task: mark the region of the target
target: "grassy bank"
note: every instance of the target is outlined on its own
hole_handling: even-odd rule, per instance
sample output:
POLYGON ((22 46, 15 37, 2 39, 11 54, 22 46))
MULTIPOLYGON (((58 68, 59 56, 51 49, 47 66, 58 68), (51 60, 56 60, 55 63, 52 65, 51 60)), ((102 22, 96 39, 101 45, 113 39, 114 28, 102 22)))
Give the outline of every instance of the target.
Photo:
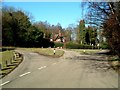
POLYGON ((13 51, 3 51, 5 52, 0 52, 0 63, 4 68, 6 65, 5 66, 6 62, 5 64, 6 60, 8 61, 13 58, 13 54, 14 56, 13 51))
POLYGON ((15 60, 14 55, 15 54, 13 50, 8 50, 6 51, 0 52, 0 66, 1 70, 0 73, 1 77, 0 78, 1 78, 8 74, 12 71, 20 64, 23 59, 22 56, 16 58, 15 60))
POLYGON ((68 49, 74 51, 75 51, 81 54, 89 54, 89 55, 97 53, 101 51, 100 49, 68 49))
POLYGON ((53 57, 61 57, 64 53, 65 52, 59 49, 56 49, 55 51, 56 51, 54 56, 54 53, 54 49, 52 48, 17 48, 21 50, 26 50, 38 53, 42 55, 53 57))

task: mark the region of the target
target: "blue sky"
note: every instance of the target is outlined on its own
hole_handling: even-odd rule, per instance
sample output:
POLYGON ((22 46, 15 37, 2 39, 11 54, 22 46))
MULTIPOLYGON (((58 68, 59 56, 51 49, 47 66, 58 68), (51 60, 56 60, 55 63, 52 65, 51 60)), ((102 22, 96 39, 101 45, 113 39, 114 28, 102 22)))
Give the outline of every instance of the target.
POLYGON ((15 8, 24 10, 25 11, 31 13, 34 18, 34 21, 46 21, 52 25, 57 25, 57 23, 60 23, 63 28, 65 28, 70 24, 76 24, 74 25, 78 24, 77 20, 78 21, 82 19, 82 10, 80 6, 81 6, 80 2, 4 2, 3 5, 15 7, 15 8))

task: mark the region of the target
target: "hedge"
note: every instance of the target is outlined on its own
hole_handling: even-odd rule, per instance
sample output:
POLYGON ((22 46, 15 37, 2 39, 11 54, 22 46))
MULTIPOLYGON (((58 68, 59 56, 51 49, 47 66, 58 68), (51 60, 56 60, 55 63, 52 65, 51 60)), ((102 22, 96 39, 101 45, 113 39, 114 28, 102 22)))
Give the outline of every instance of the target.
POLYGON ((70 43, 66 43, 66 48, 69 49, 98 49, 98 47, 97 46, 93 46, 93 47, 90 45, 86 45, 74 43, 68 42, 70 43))
POLYGON ((64 45, 64 43, 56 42, 54 42, 56 48, 57 47, 63 47, 64 45))
POLYGON ((52 43, 48 43, 44 44, 45 47, 45 44, 47 48, 48 46, 48 45, 52 47, 56 46, 55 47, 55 48, 59 47, 63 47, 69 49, 96 49, 100 48, 105 49, 109 49, 110 48, 107 43, 102 43, 100 46, 100 47, 90 45, 84 44, 86 45, 82 44, 79 44, 71 42, 69 42, 65 43, 65 45, 64 47, 64 43, 60 42, 50 42, 52 43))
POLYGON ((105 42, 101 44, 100 48, 105 49, 110 49, 110 47, 107 42, 105 42))

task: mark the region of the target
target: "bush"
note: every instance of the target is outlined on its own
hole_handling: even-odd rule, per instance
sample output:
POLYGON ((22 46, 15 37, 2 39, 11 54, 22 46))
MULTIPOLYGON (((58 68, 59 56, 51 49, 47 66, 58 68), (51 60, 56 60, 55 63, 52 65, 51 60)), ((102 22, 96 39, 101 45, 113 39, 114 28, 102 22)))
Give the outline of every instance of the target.
POLYGON ((98 48, 97 46, 92 47, 91 45, 87 45, 79 44, 70 42, 66 44, 66 48, 71 49, 93 49, 91 48, 95 49, 99 49, 98 48))
POLYGON ((80 47, 80 45, 75 43, 69 42, 70 43, 66 43, 66 48, 71 49, 79 49, 80 47))
POLYGON ((44 37, 41 43, 39 43, 39 46, 44 48, 52 47, 53 48, 55 44, 54 44, 54 42, 50 42, 50 40, 49 39, 45 39, 44 37), (41 45, 40 45, 41 44, 41 45))
POLYGON ((107 42, 105 42, 101 44, 100 48, 105 49, 110 49, 110 47, 107 42))
POLYGON ((64 43, 56 42, 54 42, 56 48, 57 47, 63 47, 64 45, 64 43))
POLYGON ((81 45, 81 49, 93 49, 91 48, 95 49, 97 48, 93 46, 93 47, 90 45, 81 45))

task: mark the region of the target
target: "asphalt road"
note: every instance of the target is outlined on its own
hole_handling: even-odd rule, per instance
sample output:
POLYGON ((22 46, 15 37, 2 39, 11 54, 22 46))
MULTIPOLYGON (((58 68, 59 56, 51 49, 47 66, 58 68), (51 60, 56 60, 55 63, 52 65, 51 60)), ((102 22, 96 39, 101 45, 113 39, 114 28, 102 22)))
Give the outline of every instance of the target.
POLYGON ((12 72, 8 75, 2 79, 2 83, 0 85, 3 88, 118 88, 118 74, 110 68, 108 63, 106 60, 106 56, 98 55, 80 55, 79 53, 72 51, 66 51, 65 49, 65 53, 63 57, 59 58, 53 58, 40 55, 32 52, 19 50, 20 53, 24 54, 24 59, 22 63, 12 72))

